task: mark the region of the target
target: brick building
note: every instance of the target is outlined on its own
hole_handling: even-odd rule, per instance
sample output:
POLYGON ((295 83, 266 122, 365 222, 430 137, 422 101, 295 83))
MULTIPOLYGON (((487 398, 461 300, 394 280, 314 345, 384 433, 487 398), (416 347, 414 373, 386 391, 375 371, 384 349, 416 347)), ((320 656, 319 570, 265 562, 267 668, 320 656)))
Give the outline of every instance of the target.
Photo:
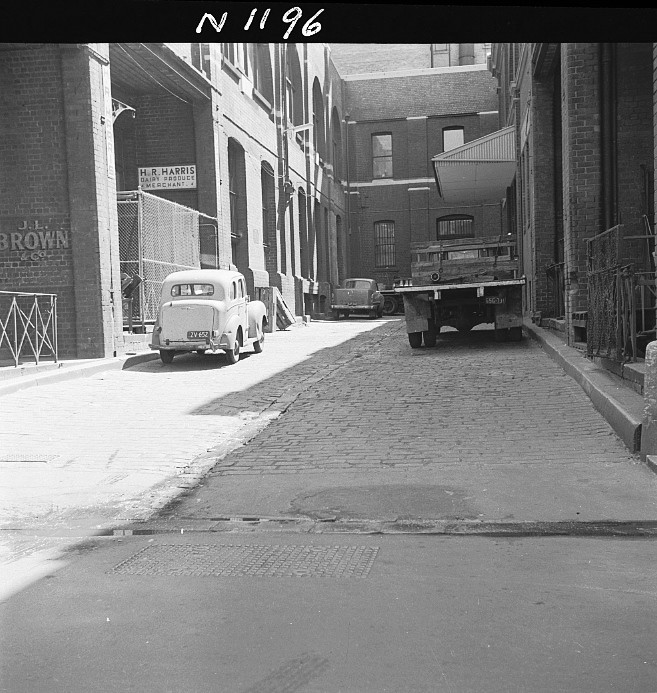
POLYGON ((353 275, 374 277, 384 286, 391 286, 394 277, 410 275, 410 243, 452 236, 493 236, 502 233, 501 197, 476 201, 446 195, 438 189, 431 162, 435 155, 459 148, 496 131, 499 123, 496 84, 486 66, 486 44, 425 44, 373 46, 369 52, 354 44, 331 44, 331 54, 344 80, 344 105, 347 123, 347 174, 350 243, 349 252, 349 272, 353 275))
POLYGON ((245 275, 252 297, 260 287, 276 286, 296 314, 323 314, 344 262, 346 208, 344 191, 342 82, 324 44, 1 44, 0 55, 0 291, 57 293, 59 352, 61 356, 96 357, 116 355, 124 350, 124 308, 121 298, 122 275, 149 272, 139 288, 141 317, 152 318, 154 298, 162 273, 186 266, 227 267, 234 263, 245 275))
POLYGON ((491 68, 499 84, 501 125, 513 126, 517 144, 517 171, 508 192, 509 225, 517 232, 526 276, 525 310, 548 327, 563 330, 570 345, 586 344, 588 353, 618 362, 641 356, 641 339, 654 338, 654 179, 655 145, 654 114, 657 102, 654 93, 657 71, 654 44, 631 43, 605 44, 493 44, 491 68))

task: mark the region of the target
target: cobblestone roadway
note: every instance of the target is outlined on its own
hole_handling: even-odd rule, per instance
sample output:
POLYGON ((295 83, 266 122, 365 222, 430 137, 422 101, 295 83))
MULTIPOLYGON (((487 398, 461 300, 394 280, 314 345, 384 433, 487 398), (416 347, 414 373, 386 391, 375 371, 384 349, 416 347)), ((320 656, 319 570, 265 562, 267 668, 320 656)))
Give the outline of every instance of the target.
POLYGON ((323 353, 301 368, 205 406, 204 414, 225 415, 230 411, 255 408, 264 397, 286 411, 246 445, 232 452, 217 465, 200 490, 171 509, 178 517, 206 518, 241 515, 280 516, 292 513, 376 519, 381 517, 466 518, 502 520, 621 519, 657 519, 657 477, 627 450, 578 385, 529 338, 519 343, 494 343, 491 330, 476 330, 466 336, 453 331, 445 332, 435 348, 410 350, 401 320, 392 322, 323 353))
MULTIPOLYGON (((388 322, 388 326, 359 338, 321 379, 304 387, 284 416, 271 423, 265 432, 225 460, 215 471, 222 474, 261 473, 283 471, 324 471, 333 467, 348 469, 403 468, 453 464, 496 464, 519 463, 570 464, 577 462, 615 463, 634 459, 598 413, 578 385, 545 355, 538 346, 525 339, 521 344, 494 343, 489 331, 476 331, 467 336, 446 332, 435 349, 410 350, 401 324, 388 322)), ((240 393, 229 404, 236 406, 245 393, 240 393)), ((229 403, 224 400, 212 412, 217 413, 229 403)))

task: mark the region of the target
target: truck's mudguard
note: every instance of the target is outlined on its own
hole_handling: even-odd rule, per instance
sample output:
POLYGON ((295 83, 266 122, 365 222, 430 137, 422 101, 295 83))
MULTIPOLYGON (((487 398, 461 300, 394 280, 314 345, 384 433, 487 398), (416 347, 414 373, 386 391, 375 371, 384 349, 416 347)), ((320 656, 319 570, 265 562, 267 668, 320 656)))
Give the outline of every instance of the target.
POLYGON ((404 309, 407 333, 426 332, 429 328, 429 321, 431 318, 431 308, 428 294, 424 293, 416 294, 403 294, 404 304, 404 309))

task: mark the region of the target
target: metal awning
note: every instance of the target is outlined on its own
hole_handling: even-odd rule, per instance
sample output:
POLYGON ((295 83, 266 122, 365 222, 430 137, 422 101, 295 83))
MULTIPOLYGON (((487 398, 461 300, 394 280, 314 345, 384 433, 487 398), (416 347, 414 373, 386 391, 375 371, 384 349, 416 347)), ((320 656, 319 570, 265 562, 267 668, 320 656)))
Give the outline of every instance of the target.
POLYGON ((109 43, 109 50, 112 87, 116 87, 128 94, 169 94, 190 102, 199 101, 204 102, 211 98, 211 84, 204 74, 194 68, 164 44, 147 43, 109 43))
POLYGON ((432 162, 439 194, 449 204, 477 204, 498 201, 506 196, 506 190, 513 180, 516 170, 515 126, 510 126, 433 157, 432 162))

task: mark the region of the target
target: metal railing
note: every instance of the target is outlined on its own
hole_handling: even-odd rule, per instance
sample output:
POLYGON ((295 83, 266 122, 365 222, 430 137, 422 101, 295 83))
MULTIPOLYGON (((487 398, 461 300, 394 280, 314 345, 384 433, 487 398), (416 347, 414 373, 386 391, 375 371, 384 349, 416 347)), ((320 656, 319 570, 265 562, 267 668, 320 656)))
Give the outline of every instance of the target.
POLYGON ((41 357, 45 355, 54 357, 54 362, 58 361, 57 326, 57 295, 53 294, 0 291, 0 351, 7 348, 16 368, 18 367, 21 357, 33 357, 38 365, 41 357))
POLYGON ((634 262, 627 262, 627 251, 624 246, 623 227, 619 225, 607 230, 588 241, 588 297, 587 355, 604 357, 619 363, 637 360, 642 355, 638 339, 654 333, 657 304, 657 295, 654 271, 636 271, 634 262))

